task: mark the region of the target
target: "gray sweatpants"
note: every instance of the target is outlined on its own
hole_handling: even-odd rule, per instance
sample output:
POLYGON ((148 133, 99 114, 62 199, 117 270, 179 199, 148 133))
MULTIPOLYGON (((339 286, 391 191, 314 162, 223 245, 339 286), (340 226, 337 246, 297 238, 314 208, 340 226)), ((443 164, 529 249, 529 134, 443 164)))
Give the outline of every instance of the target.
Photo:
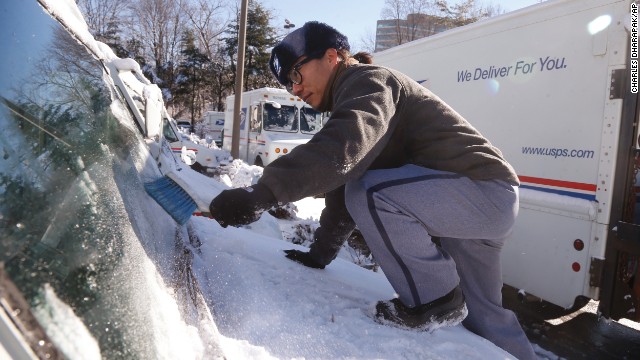
POLYGON ((475 181, 457 174, 433 170, 413 165, 407 165, 400 168, 368 171, 361 179, 347 183, 345 196, 348 209, 363 235, 373 255, 404 304, 414 306, 430 302, 446 294, 460 283, 470 313, 462 324, 469 330, 487 339, 522 360, 535 359, 535 354, 515 315, 502 307, 500 250, 513 225, 518 209, 518 190, 504 181, 475 181), (436 246, 431 240, 431 236, 440 238, 441 247, 436 246))

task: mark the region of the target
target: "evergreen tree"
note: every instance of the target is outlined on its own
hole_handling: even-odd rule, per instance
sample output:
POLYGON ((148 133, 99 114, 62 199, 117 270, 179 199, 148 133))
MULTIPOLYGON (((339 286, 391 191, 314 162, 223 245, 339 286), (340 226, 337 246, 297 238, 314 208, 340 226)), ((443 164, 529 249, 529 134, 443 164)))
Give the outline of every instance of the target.
POLYGON ((228 64, 225 60, 225 55, 223 50, 225 43, 221 41, 221 37, 225 32, 228 26, 229 20, 227 15, 229 2, 226 0, 190 0, 183 8, 188 19, 189 27, 193 32, 195 37, 198 48, 209 58, 211 62, 207 76, 206 89, 203 96, 206 98, 205 110, 215 110, 220 111, 224 110, 226 97, 230 92, 233 87, 233 84, 228 64))
MULTIPOLYGON (((275 80, 269 69, 268 62, 270 55, 269 49, 273 47, 277 42, 277 36, 276 29, 269 24, 272 19, 272 13, 263 7, 258 1, 252 0, 249 4, 247 15, 246 46, 245 57, 244 90, 250 90, 267 86, 279 86, 275 80)), ((237 20, 229 26, 228 37, 224 38, 226 45, 226 55, 232 60, 231 69, 234 75, 236 71, 235 60, 237 56, 239 24, 237 20)), ((235 83, 235 74, 233 77, 235 83)))
POLYGON ((192 126, 195 124, 196 120, 200 119, 205 100, 203 95, 207 84, 208 70, 211 66, 211 62, 209 58, 198 49, 195 43, 195 37, 192 31, 186 31, 183 40, 183 48, 181 52, 183 58, 178 67, 177 89, 176 93, 178 100, 189 112, 192 126))
POLYGON ((211 98, 212 110, 217 111, 224 111, 226 104, 226 97, 233 93, 235 73, 231 71, 230 61, 226 61, 225 56, 226 52, 225 48, 221 45, 216 53, 214 53, 214 57, 212 60, 210 70, 211 92, 211 98))

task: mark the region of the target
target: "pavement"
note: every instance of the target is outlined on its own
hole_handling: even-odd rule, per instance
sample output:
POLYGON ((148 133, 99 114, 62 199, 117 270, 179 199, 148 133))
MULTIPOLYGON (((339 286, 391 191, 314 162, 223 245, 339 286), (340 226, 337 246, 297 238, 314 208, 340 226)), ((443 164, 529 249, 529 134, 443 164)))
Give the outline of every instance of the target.
POLYGON ((640 359, 640 324, 627 320, 616 321, 603 318, 597 315, 597 301, 585 299, 582 303, 580 308, 568 310, 541 300, 519 296, 516 289, 506 286, 503 290, 503 306, 515 312, 531 342, 563 359, 595 359, 600 360, 617 359, 640 359))

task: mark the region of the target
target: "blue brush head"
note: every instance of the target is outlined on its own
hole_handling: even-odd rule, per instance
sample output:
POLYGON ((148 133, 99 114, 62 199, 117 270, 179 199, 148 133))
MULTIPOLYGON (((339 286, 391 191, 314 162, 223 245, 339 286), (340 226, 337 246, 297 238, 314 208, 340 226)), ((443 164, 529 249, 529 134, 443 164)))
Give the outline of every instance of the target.
POLYGON ((197 207, 195 201, 174 181, 167 177, 163 177, 151 182, 144 184, 145 189, 150 196, 156 200, 156 201, 178 224, 183 225, 188 221, 197 207))

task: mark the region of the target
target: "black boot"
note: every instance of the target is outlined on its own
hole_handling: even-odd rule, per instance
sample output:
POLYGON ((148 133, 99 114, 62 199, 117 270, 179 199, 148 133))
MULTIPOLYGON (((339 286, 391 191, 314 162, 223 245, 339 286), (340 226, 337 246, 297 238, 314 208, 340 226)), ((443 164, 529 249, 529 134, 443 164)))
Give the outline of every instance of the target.
POLYGON ((394 299, 386 301, 379 301, 376 306, 376 313, 375 318, 377 322, 407 329, 412 329, 422 331, 432 331, 443 326, 454 326, 462 322, 467 315, 467 310, 462 291, 458 285, 452 291, 444 296, 426 304, 423 304, 413 308, 408 307, 401 303, 399 299, 394 299))

